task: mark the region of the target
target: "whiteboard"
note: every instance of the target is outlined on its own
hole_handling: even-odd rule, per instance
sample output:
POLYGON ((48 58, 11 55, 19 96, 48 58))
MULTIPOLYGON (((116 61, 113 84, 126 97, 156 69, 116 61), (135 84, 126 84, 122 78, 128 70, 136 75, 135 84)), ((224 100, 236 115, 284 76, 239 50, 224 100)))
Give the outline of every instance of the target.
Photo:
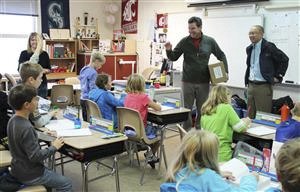
POLYGON ((291 10, 287 11, 282 10, 274 12, 274 11, 265 13, 265 35, 267 40, 272 42, 276 44, 276 46, 280 49, 285 53, 286 53, 289 58, 289 64, 285 77, 284 75, 284 80, 289 80, 294 82, 300 84, 300 22, 300 11, 291 10))
MULTIPOLYGON (((188 30, 188 19, 191 17, 196 16, 202 18, 202 13, 200 12, 191 12, 189 13, 170 13, 168 16, 168 34, 167 41, 170 41, 174 48, 180 40, 184 37, 189 35, 188 30)), ((177 61, 173 62, 173 69, 182 70, 183 58, 183 56, 181 56, 177 61)))
MULTIPOLYGON (((254 25, 263 25, 263 16, 245 16, 243 17, 234 17, 212 18, 205 18, 203 22, 203 33, 214 38, 218 44, 225 54, 228 62, 229 78, 228 82, 226 84, 233 86, 240 87, 245 87, 244 82, 244 77, 246 69, 246 47, 251 44, 248 35, 250 28, 254 25)), ((214 63, 218 61, 213 55, 211 55, 209 63, 214 63)))
MULTIPOLYGON (((231 86, 240 87, 244 87, 244 76, 246 69, 246 47, 251 43, 248 37, 248 33, 252 25, 263 25, 263 16, 250 16, 228 17, 213 17, 215 18, 202 17, 200 13, 191 13, 187 14, 170 14, 168 19, 169 35, 169 40, 173 45, 174 48, 176 45, 183 37, 188 35, 188 19, 192 16, 200 16, 202 19, 202 30, 205 35, 209 36, 214 38, 218 44, 225 54, 227 59, 229 72, 229 79, 226 84, 231 86)), ((180 59, 173 64, 177 67, 178 65, 182 70, 182 55, 180 59)), ((212 54, 208 63, 214 63, 218 61, 212 54)))

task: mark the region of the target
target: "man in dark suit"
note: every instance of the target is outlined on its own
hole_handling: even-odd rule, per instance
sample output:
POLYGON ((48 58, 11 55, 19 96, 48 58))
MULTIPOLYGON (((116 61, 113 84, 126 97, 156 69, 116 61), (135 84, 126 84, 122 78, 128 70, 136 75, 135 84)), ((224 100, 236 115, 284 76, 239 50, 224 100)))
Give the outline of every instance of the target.
POLYGON ((274 43, 269 42, 263 38, 264 30, 263 26, 256 25, 250 28, 249 34, 249 38, 252 43, 246 49, 247 57, 246 64, 247 62, 247 67, 245 75, 245 84, 248 88, 248 107, 249 117, 253 119, 256 115, 256 111, 271 112, 272 107, 273 87, 274 83, 281 83, 282 79, 286 72, 288 65, 289 59, 286 54, 276 47, 274 43))

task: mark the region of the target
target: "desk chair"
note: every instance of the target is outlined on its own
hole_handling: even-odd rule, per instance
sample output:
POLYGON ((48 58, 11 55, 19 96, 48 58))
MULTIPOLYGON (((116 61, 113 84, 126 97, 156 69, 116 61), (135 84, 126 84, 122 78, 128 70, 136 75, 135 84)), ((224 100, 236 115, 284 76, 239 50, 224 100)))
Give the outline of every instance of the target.
POLYGON ((5 149, 5 147, 4 146, 0 144, 0 151, 6 150, 5 149))
MULTIPOLYGON (((136 110, 124 107, 117 107, 118 123, 118 127, 120 131, 120 132, 124 133, 126 129, 126 128, 130 127, 129 128, 134 130, 136 134, 135 136, 128 136, 127 134, 128 139, 129 149, 130 162, 131 162, 133 154, 132 148, 134 147, 136 149, 138 148, 134 146, 140 145, 139 146, 148 148, 146 153, 149 153, 151 150, 150 145, 155 143, 156 142, 160 141, 160 137, 158 136, 155 138, 150 140, 146 135, 143 121, 139 112, 136 110)), ((145 172, 145 169, 147 165, 149 160, 151 160, 150 157, 146 156, 144 163, 142 175, 140 179, 140 185, 142 185, 145 172)))
POLYGON ((9 89, 17 85, 16 79, 11 75, 7 73, 4 74, 4 75, 7 79, 9 83, 9 85, 7 86, 9 86, 8 90, 11 90, 9 89))
POLYGON ((177 124, 176 125, 176 126, 178 129, 180 136, 181 141, 183 138, 187 133, 187 132, 181 125, 177 124))
MULTIPOLYGON (((7 150, 3 150, 5 151, 0 151, 0 167, 6 167, 10 166, 12 157, 11 156, 10 152, 7 150)), ((46 188, 44 186, 40 185, 35 185, 37 186, 30 186, 23 188, 20 190, 18 191, 23 192, 47 192, 46 188)))
MULTIPOLYGON (((69 77, 65 79, 65 84, 70 85, 75 85, 80 84, 80 79, 79 81, 78 77, 69 77)), ((79 106, 80 106, 80 102, 81 90, 76 90, 78 89, 74 90, 74 95, 73 102, 74 100, 74 105, 79 106)))
POLYGON ((145 80, 150 80, 151 78, 151 77, 157 69, 158 68, 151 67, 147 67, 149 68, 145 68, 142 72, 141 75, 143 76, 145 80))
POLYGON ((60 84, 58 85, 53 85, 51 92, 51 101, 52 105, 57 106, 60 108, 65 108, 69 105, 73 104, 73 86, 71 85, 64 84, 60 84))
POLYGON ((76 84, 80 84, 80 80, 76 77, 67 77, 69 78, 65 78, 65 84, 73 85, 76 84))
POLYGON ((102 119, 101 109, 100 111, 99 107, 96 102, 95 102, 91 100, 87 99, 86 101, 87 115, 88 119, 86 120, 90 123, 91 123, 90 120, 90 118, 91 116, 98 119, 102 119))

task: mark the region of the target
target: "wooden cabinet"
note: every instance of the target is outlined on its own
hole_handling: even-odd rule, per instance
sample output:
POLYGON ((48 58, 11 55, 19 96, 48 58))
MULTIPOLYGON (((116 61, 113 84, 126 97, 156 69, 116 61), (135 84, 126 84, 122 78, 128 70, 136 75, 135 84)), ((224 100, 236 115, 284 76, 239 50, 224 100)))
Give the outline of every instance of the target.
MULTIPOLYGON (((106 62, 98 72, 103 72, 108 74, 112 76, 112 80, 119 79, 123 79, 123 77, 127 77, 133 73, 137 73, 137 55, 117 54, 105 54, 106 60, 106 62), (130 64, 125 61, 136 61, 132 64, 131 62, 130 64), (126 63, 124 64, 119 64, 123 62, 119 62, 122 61, 126 63)), ((79 53, 77 57, 77 64, 78 62, 77 70, 78 68, 77 74, 79 74, 81 69, 82 68, 86 65, 89 64, 90 60, 91 53, 79 53)))
POLYGON ((94 49, 99 49, 99 39, 78 39, 78 52, 88 52, 93 50, 94 49))
POLYGON ((75 40, 46 40, 45 43, 45 49, 48 53, 50 58, 51 69, 51 73, 47 74, 47 76, 48 80, 59 79, 63 79, 67 77, 69 77, 76 76, 77 68, 77 41, 75 40))

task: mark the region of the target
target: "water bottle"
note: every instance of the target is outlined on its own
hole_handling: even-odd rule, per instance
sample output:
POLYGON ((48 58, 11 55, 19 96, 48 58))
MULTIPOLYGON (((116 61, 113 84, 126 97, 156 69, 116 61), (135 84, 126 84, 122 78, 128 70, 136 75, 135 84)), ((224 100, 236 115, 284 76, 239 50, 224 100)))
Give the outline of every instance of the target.
POLYGON ((155 90, 153 85, 150 85, 149 90, 149 96, 153 101, 154 97, 155 90))
POLYGON ((74 118, 74 125, 75 129, 80 129, 81 127, 81 122, 80 118, 76 118, 75 120, 74 118))
POLYGON ((288 120, 289 115, 290 111, 290 110, 287 104, 285 104, 280 108, 281 114, 281 122, 288 120))
POLYGON ((166 76, 166 87, 169 87, 170 85, 170 75, 168 73, 166 76))

